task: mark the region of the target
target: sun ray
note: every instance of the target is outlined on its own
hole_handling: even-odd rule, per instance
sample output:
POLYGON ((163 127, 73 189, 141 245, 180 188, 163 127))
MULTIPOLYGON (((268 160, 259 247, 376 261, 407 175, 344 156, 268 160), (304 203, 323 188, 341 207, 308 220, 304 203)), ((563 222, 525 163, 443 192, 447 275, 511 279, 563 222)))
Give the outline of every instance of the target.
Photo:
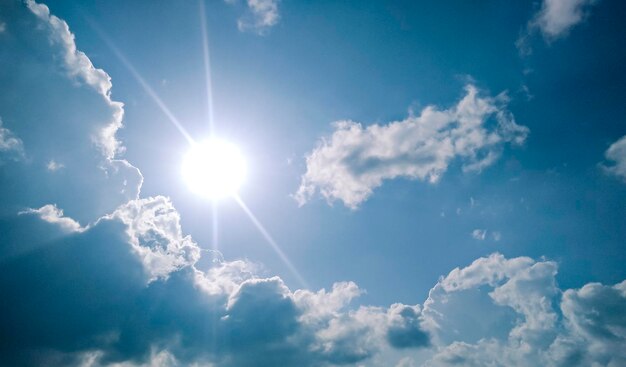
POLYGON ((265 239, 289 269, 303 288, 309 288, 307 283, 277 243, 243 201, 237 194, 234 194, 233 197, 235 201, 239 204, 242 209, 248 216, 253 223, 265 239))
POLYGON ((212 82, 210 60, 209 39, 204 0, 198 0, 201 25, 203 46, 203 55, 205 76, 207 99, 207 112, 210 136, 213 136, 215 132, 214 115, 213 95, 212 90, 212 82))
POLYGON ((195 142, 190 135, 180 122, 153 89, 141 75, 134 66, 118 48, 103 30, 96 24, 94 20, 89 17, 86 17, 87 21, 100 37, 103 41, 111 50, 114 54, 128 70, 131 74, 167 117, 172 124, 176 127, 183 136, 191 145, 195 142))

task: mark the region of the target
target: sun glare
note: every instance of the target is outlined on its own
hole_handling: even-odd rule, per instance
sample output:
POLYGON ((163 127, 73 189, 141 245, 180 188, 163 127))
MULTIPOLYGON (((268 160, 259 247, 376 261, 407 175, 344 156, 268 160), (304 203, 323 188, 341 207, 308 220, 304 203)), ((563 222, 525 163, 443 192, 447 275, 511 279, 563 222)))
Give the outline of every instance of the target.
POLYGON ((245 160, 236 145, 225 141, 215 139, 211 139, 201 143, 195 143, 185 157, 183 162, 182 169, 183 178, 193 192, 209 199, 217 199, 236 194, 244 180, 246 172, 246 167, 245 160))

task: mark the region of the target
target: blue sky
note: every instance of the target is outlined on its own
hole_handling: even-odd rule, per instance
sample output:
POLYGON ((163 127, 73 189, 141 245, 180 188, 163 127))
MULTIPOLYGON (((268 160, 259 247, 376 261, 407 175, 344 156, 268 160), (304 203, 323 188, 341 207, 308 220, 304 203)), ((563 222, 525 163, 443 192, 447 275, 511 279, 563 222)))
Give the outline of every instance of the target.
POLYGON ((7 303, 0 321, 0 366, 28 365, 298 366, 603 365, 626 364, 626 251, 626 96, 624 3, 592 0, 389 2, 321 2, 263 0, 193 1, 9 1, 0 6, 0 289, 7 303), (212 202, 194 193, 181 176, 181 166, 191 142, 208 138, 211 114, 216 135, 237 145, 247 161, 248 174, 236 196, 212 202))

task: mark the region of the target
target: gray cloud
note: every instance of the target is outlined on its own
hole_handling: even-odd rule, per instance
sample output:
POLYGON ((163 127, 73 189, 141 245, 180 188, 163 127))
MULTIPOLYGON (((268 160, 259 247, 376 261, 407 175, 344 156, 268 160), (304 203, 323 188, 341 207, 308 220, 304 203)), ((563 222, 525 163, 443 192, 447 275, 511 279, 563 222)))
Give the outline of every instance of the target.
POLYGON ((329 203, 339 199, 348 207, 355 209, 371 195, 374 189, 382 185, 383 181, 400 177, 437 182, 455 159, 461 161, 465 172, 478 172, 494 163, 498 159, 505 144, 510 143, 519 145, 524 142, 529 132, 527 127, 516 124, 514 118, 506 109, 507 98, 503 93, 496 98, 481 95, 476 87, 468 84, 465 96, 453 107, 442 110, 434 106, 425 107, 419 116, 411 116, 404 120, 381 125, 375 124, 365 127, 359 123, 351 121, 341 121, 334 123, 335 131, 329 138, 322 138, 315 149, 306 156, 306 172, 302 177, 301 184, 294 197, 302 206, 318 191, 329 203))
POLYGON ((74 365, 88 361, 93 365, 108 365, 119 362, 146 363, 156 357, 179 363, 214 363, 225 366, 264 366, 268 365, 305 366, 352 363, 364 360, 384 348, 424 346, 429 338, 418 328, 418 306, 393 305, 389 310, 373 307, 347 308, 351 300, 362 293, 354 283, 336 283, 331 291, 290 290, 279 277, 259 278, 241 261, 217 261, 203 271, 196 267, 201 251, 194 241, 181 233, 178 214, 166 198, 157 197, 131 201, 114 212, 81 229, 67 226, 69 222, 55 206, 27 211, 0 224, 1 229, 11 240, 0 242, 1 249, 31 247, 28 251, 1 257, 0 292, 11 301, 0 317, 0 365, 40 366, 55 363, 74 365), (31 232, 40 233, 41 238, 28 240, 31 232))

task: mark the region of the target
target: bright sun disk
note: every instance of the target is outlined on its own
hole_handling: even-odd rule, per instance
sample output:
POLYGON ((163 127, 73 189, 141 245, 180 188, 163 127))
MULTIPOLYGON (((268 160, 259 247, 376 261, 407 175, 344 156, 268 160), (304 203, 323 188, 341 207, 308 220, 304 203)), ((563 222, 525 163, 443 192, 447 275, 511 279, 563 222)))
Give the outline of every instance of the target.
POLYGON ((201 143, 195 143, 185 157, 183 162, 182 169, 183 177, 193 192, 210 199, 217 199, 235 194, 243 182, 246 172, 245 160, 237 147, 233 144, 225 141, 215 139, 211 139, 201 143))

